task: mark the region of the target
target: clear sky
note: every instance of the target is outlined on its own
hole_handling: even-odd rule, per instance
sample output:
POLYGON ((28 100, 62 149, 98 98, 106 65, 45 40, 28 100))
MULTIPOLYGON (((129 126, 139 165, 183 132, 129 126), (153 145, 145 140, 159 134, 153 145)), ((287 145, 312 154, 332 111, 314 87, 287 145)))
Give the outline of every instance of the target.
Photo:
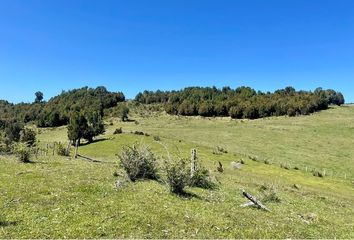
POLYGON ((42 91, 47 99, 65 90, 78 87, 103 85, 113 91, 122 91, 131 99, 137 92, 147 89, 178 89, 188 86, 196 85, 220 87, 226 85, 233 87, 245 85, 264 91, 279 89, 291 85, 298 89, 312 90, 319 86, 344 92, 347 102, 354 102, 354 0, 175 0, 21 0, 0 0, 0 99, 6 99, 12 102, 33 101, 35 91, 42 91))

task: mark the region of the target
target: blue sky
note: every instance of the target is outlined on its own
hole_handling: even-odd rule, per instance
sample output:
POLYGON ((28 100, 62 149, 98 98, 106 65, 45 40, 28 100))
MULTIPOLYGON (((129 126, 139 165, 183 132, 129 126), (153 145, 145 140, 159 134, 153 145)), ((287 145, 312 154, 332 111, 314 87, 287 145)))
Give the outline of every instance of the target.
POLYGON ((0 0, 0 99, 6 99, 12 102, 33 101, 35 91, 41 90, 47 99, 65 90, 78 87, 103 85, 113 91, 123 91, 130 99, 140 91, 162 89, 178 89, 188 86, 196 85, 220 87, 226 85, 233 87, 245 85, 264 91, 279 89, 291 85, 298 89, 312 90, 317 87, 332 88, 343 92, 348 102, 354 102, 354 0, 348 0, 203 0, 95 0, 0 0))

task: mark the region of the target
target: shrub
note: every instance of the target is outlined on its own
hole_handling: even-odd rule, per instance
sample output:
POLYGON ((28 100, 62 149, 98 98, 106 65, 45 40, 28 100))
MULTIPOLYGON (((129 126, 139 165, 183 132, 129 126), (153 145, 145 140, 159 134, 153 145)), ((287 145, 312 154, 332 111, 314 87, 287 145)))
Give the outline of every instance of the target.
POLYGON ((213 150, 213 154, 218 155, 226 154, 229 152, 227 150, 220 146, 218 146, 213 150))
POLYGON ((117 128, 114 132, 113 134, 115 135, 120 134, 124 133, 123 132, 122 128, 120 127, 121 128, 117 128))
POLYGON ((10 145, 13 142, 17 142, 20 140, 21 134, 20 134, 23 129, 23 125, 21 123, 13 122, 9 122, 5 128, 4 130, 6 139, 10 145))
POLYGON ((159 136, 155 136, 152 138, 156 141, 161 141, 161 138, 159 136))
POLYGON ((35 131, 34 131, 30 129, 25 129, 27 128, 23 129, 20 133, 20 141, 29 145, 29 146, 33 146, 36 140, 36 135, 35 131))
POLYGON ((256 156, 249 156, 247 157, 253 161, 258 161, 258 157, 256 156))
POLYGON ((321 172, 317 171, 313 171, 313 176, 323 178, 324 176, 321 172))
POLYGON ((132 181, 135 181, 139 179, 151 179, 155 180, 158 179, 157 168, 157 159, 150 149, 148 147, 141 145, 135 144, 131 147, 124 147, 122 152, 119 156, 120 161, 120 165, 124 168, 127 174, 132 181))
POLYGON ((134 134, 137 135, 141 135, 141 136, 145 135, 144 132, 139 131, 135 131, 134 134))
POLYGON ((116 112, 117 117, 118 117, 124 122, 128 120, 128 115, 130 111, 130 109, 124 104, 122 104, 118 106, 116 112))
POLYGON ((182 194, 184 193, 184 189, 190 182, 190 171, 188 168, 188 161, 185 159, 180 159, 176 160, 171 160, 165 164, 167 178, 167 182, 169 186, 172 193, 178 194, 182 194))
POLYGON ((11 150, 8 144, 6 144, 6 140, 5 137, 2 136, 1 131, 0 133, 0 153, 6 153, 10 151, 11 151, 11 150))
POLYGON ((284 164, 282 163, 281 162, 280 167, 287 170, 290 170, 290 166, 289 168, 288 164, 284 164))
POLYGON ((278 203, 281 202, 280 196, 279 198, 277 191, 278 193, 276 186, 272 185, 262 185, 260 188, 261 193, 262 191, 263 196, 262 201, 266 203, 267 202, 274 202, 278 203))
POLYGON ((210 174, 208 170, 202 167, 198 167, 200 168, 196 170, 190 180, 189 186, 193 187, 197 187, 207 189, 212 189, 216 187, 215 182, 214 184, 210 178, 210 174))
POLYGON ((57 154, 60 156, 69 156, 69 152, 62 143, 58 143, 57 150, 57 154))
POLYGON ((30 161, 31 152, 29 147, 26 144, 22 143, 18 143, 13 146, 13 151, 16 155, 19 161, 25 163, 29 163, 30 161))
POLYGON ((232 117, 230 118, 239 119, 243 117, 243 108, 240 106, 232 106, 229 111, 229 115, 232 117))

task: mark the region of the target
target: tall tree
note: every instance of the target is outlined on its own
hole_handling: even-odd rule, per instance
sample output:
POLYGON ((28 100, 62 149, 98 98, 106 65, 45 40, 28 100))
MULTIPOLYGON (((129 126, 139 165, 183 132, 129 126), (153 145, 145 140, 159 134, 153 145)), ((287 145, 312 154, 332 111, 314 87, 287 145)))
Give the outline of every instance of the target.
POLYGON ((83 138, 85 131, 87 131, 88 126, 86 118, 76 111, 75 111, 71 113, 71 114, 68 127, 68 136, 69 140, 73 141, 73 143, 74 143, 78 140, 80 144, 80 140, 83 138))
POLYGON ((95 112, 90 115, 86 117, 77 111, 73 111, 70 117, 68 128, 68 136, 69 140, 73 141, 73 143, 79 140, 79 144, 82 138, 87 140, 90 144, 93 140, 93 138, 105 132, 105 130, 102 118, 99 113, 95 112))
POLYGON ((40 91, 39 91, 35 93, 36 98, 35 99, 35 103, 40 103, 43 99, 44 94, 40 91))

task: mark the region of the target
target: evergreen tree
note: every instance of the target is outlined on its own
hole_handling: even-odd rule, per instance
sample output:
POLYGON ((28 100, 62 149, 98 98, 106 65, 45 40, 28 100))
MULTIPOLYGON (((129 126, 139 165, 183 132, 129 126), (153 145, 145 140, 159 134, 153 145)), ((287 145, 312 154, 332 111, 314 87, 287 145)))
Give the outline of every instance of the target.
POLYGON ((35 103, 40 103, 43 99, 44 94, 40 91, 39 91, 35 93, 36 98, 35 99, 35 103))

